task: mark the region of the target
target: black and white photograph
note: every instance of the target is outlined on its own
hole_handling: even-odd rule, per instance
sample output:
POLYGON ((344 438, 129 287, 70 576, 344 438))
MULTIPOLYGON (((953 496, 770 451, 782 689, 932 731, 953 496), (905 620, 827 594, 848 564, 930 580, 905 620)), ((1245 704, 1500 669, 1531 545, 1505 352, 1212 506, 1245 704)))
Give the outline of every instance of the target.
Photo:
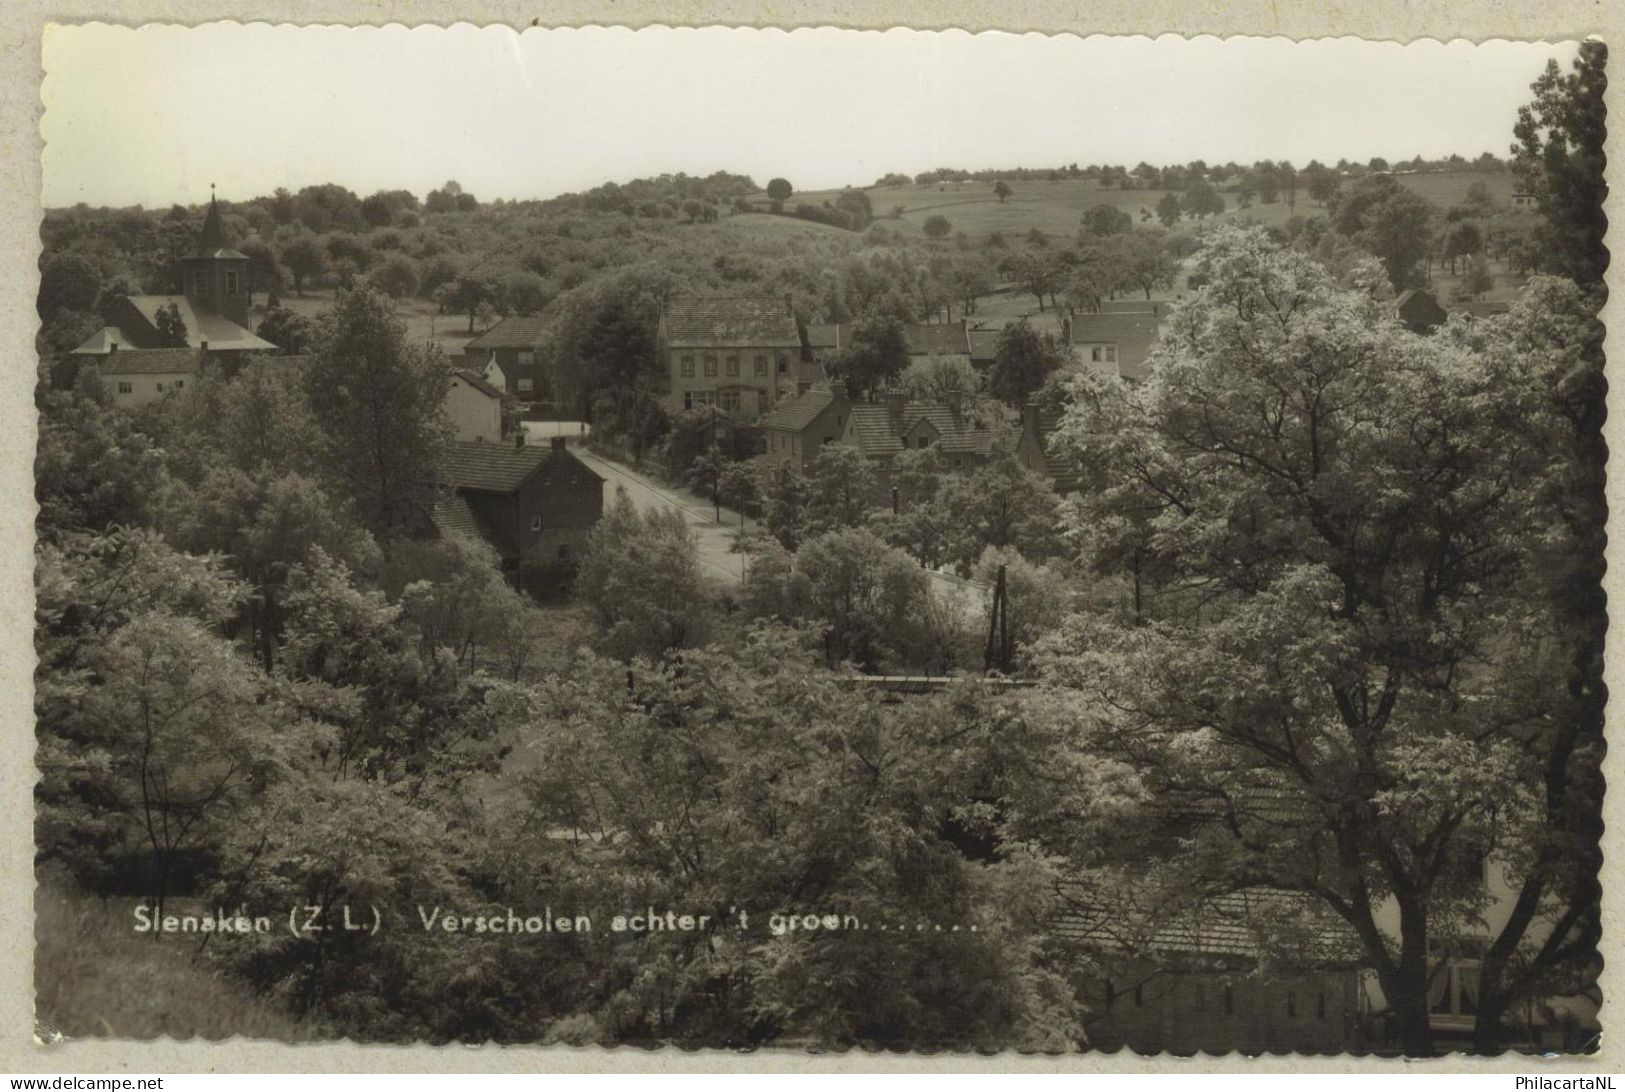
POLYGON ((662 1048, 764 1054, 1006 1052, 1058 1057, 1590 1058, 1603 1041, 1607 467, 1605 42, 1044 34, 944 29, 59 22, 43 30, 32 565, 32 803, 33 1001, 35 1039, 662 1048))

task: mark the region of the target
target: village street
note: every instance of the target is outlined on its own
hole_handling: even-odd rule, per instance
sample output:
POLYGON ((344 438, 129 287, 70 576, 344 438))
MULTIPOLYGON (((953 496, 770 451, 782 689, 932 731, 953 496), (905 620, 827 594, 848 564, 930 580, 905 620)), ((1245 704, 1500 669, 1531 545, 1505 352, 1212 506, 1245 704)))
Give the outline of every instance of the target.
MULTIPOLYGON (((529 421, 524 423, 529 443, 544 444, 555 436, 565 436, 570 451, 605 479, 605 507, 613 503, 617 487, 624 487, 634 506, 641 510, 665 508, 678 511, 693 532, 698 564, 706 576, 737 588, 743 578, 745 557, 733 548, 744 516, 723 505, 717 522, 717 507, 683 490, 673 489, 644 474, 586 448, 586 434, 580 422, 529 421)), ((983 585, 945 573, 931 571, 933 592, 958 602, 962 610, 973 617, 983 609, 983 585)))

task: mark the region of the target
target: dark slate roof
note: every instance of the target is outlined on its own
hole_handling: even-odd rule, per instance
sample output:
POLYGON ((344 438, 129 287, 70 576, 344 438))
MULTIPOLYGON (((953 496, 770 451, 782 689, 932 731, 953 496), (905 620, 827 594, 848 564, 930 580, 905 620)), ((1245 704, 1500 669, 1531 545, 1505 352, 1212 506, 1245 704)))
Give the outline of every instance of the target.
POLYGON ((677 296, 667 302, 661 318, 662 333, 668 345, 702 347, 714 346, 771 347, 800 348, 801 340, 789 299, 777 296, 677 296))
POLYGON ((1132 890, 1102 890, 1078 881, 1062 881, 1057 890, 1062 907, 1051 927, 1056 936, 1105 951, 1133 954, 1174 954, 1251 959, 1280 954, 1283 934, 1297 939, 1310 963, 1345 963, 1360 958, 1360 949, 1353 931, 1313 896, 1277 888, 1257 887, 1214 895, 1187 909, 1167 913, 1161 906, 1140 904, 1132 890))
POLYGON ((483 379, 480 375, 468 370, 458 370, 453 373, 455 377, 466 383, 475 390, 491 398, 499 399, 503 398, 503 393, 483 379))
POLYGON ((1070 340, 1073 345, 1116 343, 1119 372, 1126 378, 1140 378, 1146 373, 1145 362, 1158 337, 1159 324, 1157 315, 1142 312, 1114 313, 1097 313, 1080 312, 1072 314, 1070 340))
POLYGON ((100 366, 102 376, 139 375, 195 374, 206 356, 204 351, 194 348, 127 349, 122 348, 105 356, 100 366))
POLYGON ((758 424, 761 428, 798 432, 811 424, 822 411, 831 405, 834 400, 833 392, 828 387, 814 387, 791 400, 781 403, 759 419, 758 424))
POLYGON ((1051 479, 1057 491, 1064 494, 1076 489, 1080 480, 1080 472, 1069 456, 1051 449, 1051 440, 1061 421, 1061 413, 1053 411, 1040 411, 1037 423, 1037 435, 1034 437, 1043 453, 1046 476, 1051 479))
POLYGON ((200 235, 192 256, 218 256, 218 252, 225 250, 230 246, 216 199, 212 197, 200 235))
POLYGON ((500 349, 534 349, 544 344, 545 320, 534 316, 511 316, 500 321, 489 330, 465 344, 464 353, 500 349))

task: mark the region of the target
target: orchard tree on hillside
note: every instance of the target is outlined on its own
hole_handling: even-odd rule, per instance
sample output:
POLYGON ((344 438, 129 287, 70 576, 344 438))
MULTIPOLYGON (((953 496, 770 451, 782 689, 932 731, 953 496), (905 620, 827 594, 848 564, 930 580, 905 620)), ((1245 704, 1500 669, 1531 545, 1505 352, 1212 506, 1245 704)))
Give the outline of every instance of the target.
MULTIPOLYGON (((1197 260, 1207 282, 1164 329, 1153 379, 1134 388, 1099 380, 1097 397, 1074 397, 1057 442, 1107 484, 1075 499, 1068 524, 1111 570, 1138 554, 1153 577, 1143 618, 1104 609, 1077 616, 1049 648, 1048 675, 1077 704, 1051 726, 1059 751, 1115 771, 1111 794, 1052 796, 1051 837, 1064 838, 1085 822, 1107 822, 1127 841, 1143 833, 1165 848, 1153 858, 1190 898, 1262 885, 1304 893, 1342 920, 1378 980, 1407 1054, 1433 1052, 1428 1002, 1438 953, 1472 933, 1489 898, 1480 873, 1460 864, 1485 853, 1533 883, 1520 892, 1517 915, 1491 937, 1507 973, 1479 997, 1497 1015, 1484 1040, 1506 1042, 1500 1016, 1568 971, 1556 992, 1571 992, 1594 956, 1595 920, 1585 875, 1594 860, 1600 733, 1568 686, 1568 654, 1590 642, 1555 606, 1553 556, 1588 558, 1596 544, 1563 531, 1578 458, 1562 405, 1588 328, 1554 300, 1532 300, 1472 347, 1451 336, 1417 338, 1397 326, 1371 292, 1375 268, 1347 288, 1305 254, 1277 248, 1261 231, 1220 233, 1197 260), (1202 837, 1170 841, 1156 834, 1176 811, 1215 815, 1202 837), (1383 906, 1396 910, 1398 935, 1386 934, 1383 906)), ((1104 863, 1075 841, 1087 867, 1104 863)))
POLYGON ((1177 224, 1181 216, 1182 207, 1179 195, 1170 191, 1164 194, 1156 206, 1156 214, 1159 221, 1165 228, 1170 228, 1177 224))
POLYGON ((344 292, 321 321, 314 355, 304 371, 305 392, 312 412, 326 437, 329 463, 341 495, 349 496, 364 527, 380 537, 416 533, 424 527, 434 506, 434 490, 442 455, 451 433, 444 402, 450 379, 450 366, 440 351, 407 344, 404 326, 393 317, 391 305, 367 288, 344 292))
POLYGON ((1223 196, 1207 181, 1199 181, 1188 187, 1181 199, 1181 207, 1185 215, 1198 220, 1225 212, 1225 202, 1223 196))
POLYGON ((1098 236, 1107 236, 1127 232, 1133 230, 1133 219, 1130 214, 1108 203, 1100 203, 1089 209, 1082 217, 1083 230, 1088 234, 1098 236))
POLYGON ((1001 179, 995 183, 993 191, 1002 205, 1012 194, 1013 190, 1007 182, 1001 179))
POLYGON ((282 247, 281 258, 294 280, 296 294, 303 296, 304 283, 307 278, 314 277, 323 272, 326 266, 326 255, 314 237, 308 233, 299 235, 282 247))
POLYGON ((926 237, 935 240, 939 240, 947 237, 951 230, 951 223, 946 217, 940 214, 933 214, 925 219, 922 229, 926 237))
POLYGON ((1402 290, 1423 283, 1422 262, 1428 251, 1434 208, 1428 201, 1389 174, 1373 174, 1362 179, 1340 199, 1331 217, 1333 228, 1381 260, 1394 290, 1402 290))
POLYGON ((772 201, 781 202, 789 199, 793 193, 793 189, 789 181, 781 177, 777 177, 770 180, 766 188, 767 195, 772 201))

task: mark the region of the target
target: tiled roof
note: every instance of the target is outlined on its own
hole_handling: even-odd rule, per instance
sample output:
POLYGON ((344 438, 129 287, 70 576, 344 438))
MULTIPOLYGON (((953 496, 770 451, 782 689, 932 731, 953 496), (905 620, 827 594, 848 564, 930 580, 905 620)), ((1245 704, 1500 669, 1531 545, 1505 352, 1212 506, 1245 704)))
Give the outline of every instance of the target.
POLYGON ((660 321, 664 338, 670 346, 752 346, 800 348, 801 340, 788 298, 774 296, 677 296, 667 302, 660 321))
POLYGON ((195 374, 206 355, 201 350, 193 348, 120 349, 105 356, 100 365, 102 376, 195 374))
POLYGON ((533 349, 542 345, 545 339, 545 319, 533 316, 511 316, 500 321, 489 330, 465 344, 464 353, 496 349, 533 349))
POLYGON ((488 397, 500 400, 503 396, 502 392, 484 380, 480 375, 468 370, 458 370, 453 373, 456 378, 466 383, 472 388, 488 397))
POLYGON ((1145 362, 1158 337, 1159 327, 1158 316, 1147 313, 1099 313, 1077 312, 1072 315, 1070 341, 1075 345, 1115 343, 1117 347, 1117 361, 1119 372, 1124 378, 1142 378, 1146 373, 1145 362))
POLYGON ((1106 951, 1131 954, 1179 954, 1252 959, 1281 953, 1283 936, 1292 936, 1309 963, 1341 963, 1359 958, 1360 949, 1353 931, 1313 896, 1277 888, 1255 887, 1211 896, 1195 906, 1170 912, 1158 905, 1142 904, 1132 889, 1099 889, 1074 879, 1057 885, 1062 907, 1051 927, 1056 936, 1106 951))
POLYGON ((116 326, 104 326, 95 332, 72 351, 75 355, 100 355, 111 351, 114 344, 127 346, 131 343, 116 326))
POLYGON ((1069 456, 1052 448, 1051 440, 1061 421, 1061 414, 1053 411, 1040 411, 1037 423, 1037 433, 1034 438, 1042 451, 1045 465, 1044 475, 1051 479, 1057 491, 1064 494, 1075 490, 1079 483, 1080 471, 1069 456))
POLYGON ((533 474, 555 460, 567 463, 571 470, 597 478, 601 477, 567 451, 557 451, 550 445, 530 445, 519 447, 506 443, 460 441, 449 444, 441 469, 441 482, 450 488, 492 493, 511 494, 533 474))
POLYGON ((210 349, 224 351, 254 351, 273 350, 277 347, 221 315, 195 308, 185 296, 130 296, 126 298, 156 331, 158 311, 172 304, 176 306, 186 327, 188 344, 193 347, 201 347, 206 340, 210 349))
POLYGON ((907 436, 922 420, 928 421, 938 434, 937 444, 947 453, 986 455, 997 445, 1012 442, 1013 433, 971 429, 963 416, 957 417, 947 405, 934 402, 910 402, 904 404, 901 414, 894 418, 888 405, 883 403, 854 404, 849 415, 852 436, 860 450, 869 458, 887 458, 903 450, 902 437, 907 436))
POLYGON ((798 432, 811 424, 822 411, 834 402, 833 392, 828 387, 815 387, 790 400, 782 403, 760 418, 758 423, 761 428, 798 432))
POLYGON ((468 489, 482 492, 511 493, 542 465, 551 450, 547 446, 533 445, 518 447, 508 443, 462 441, 449 444, 442 466, 441 478, 445 485, 458 489, 468 489))

